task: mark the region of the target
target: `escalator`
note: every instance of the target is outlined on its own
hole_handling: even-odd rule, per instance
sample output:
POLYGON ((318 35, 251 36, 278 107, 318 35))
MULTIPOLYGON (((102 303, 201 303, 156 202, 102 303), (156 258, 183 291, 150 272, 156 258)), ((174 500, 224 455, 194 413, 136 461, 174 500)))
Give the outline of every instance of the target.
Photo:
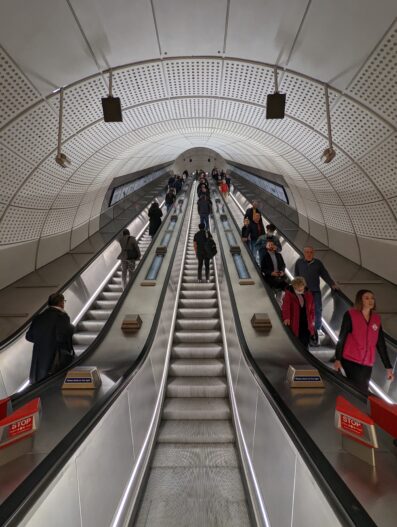
MULTIPOLYGON (((95 340, 99 335, 117 304, 123 292, 121 273, 121 266, 116 264, 116 268, 96 298, 89 307, 86 312, 82 314, 82 318, 74 321, 77 325, 75 334, 73 336, 73 343, 75 352, 77 356, 81 355, 95 340)), ((148 232, 150 227, 146 226, 143 233, 138 236, 137 241, 143 258, 151 242, 151 238, 148 232)))
MULTIPOLYGON (((53 525, 55 517, 57 527, 124 527, 131 525, 184 527, 189 526, 254 525, 270 527, 345 526, 374 527, 374 523, 307 432, 318 423, 323 423, 326 434, 331 438, 333 386, 327 382, 325 392, 293 393, 285 384, 285 364, 299 356, 273 311, 266 290, 258 284, 254 290, 236 281, 232 256, 227 249, 227 239, 222 231, 220 213, 215 214, 215 236, 219 254, 212 262, 209 282, 197 283, 192 240, 197 221, 194 187, 189 202, 190 215, 181 217, 177 238, 167 272, 162 275, 162 294, 156 302, 156 315, 147 340, 138 359, 116 382, 109 397, 100 402, 71 430, 31 476, 27 485, 0 507, 0 523, 6 527, 53 525), (264 338, 254 337, 246 322, 259 305, 269 312, 273 322, 272 332, 264 338)), ((116 341, 108 338, 97 351, 105 352, 116 341)), ((113 363, 113 370, 107 372, 108 379, 113 379, 118 368, 113 363)))
POLYGON ((246 526, 251 524, 248 505, 240 470, 229 400, 220 317, 213 265, 211 261, 209 282, 197 283, 197 260, 193 247, 193 237, 199 222, 199 216, 194 208, 189 234, 174 334, 162 418, 145 493, 135 522, 135 526, 211 525, 246 526))

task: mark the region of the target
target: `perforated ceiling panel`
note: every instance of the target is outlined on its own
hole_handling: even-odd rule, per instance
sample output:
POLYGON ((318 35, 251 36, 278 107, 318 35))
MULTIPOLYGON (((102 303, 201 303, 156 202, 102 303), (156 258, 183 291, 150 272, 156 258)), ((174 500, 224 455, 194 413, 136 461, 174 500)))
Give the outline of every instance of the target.
POLYGON ((51 205, 64 184, 63 181, 44 172, 40 171, 36 171, 21 188, 13 201, 13 205, 23 207, 39 209, 48 209, 51 205))
POLYGON ((68 209, 50 210, 46 219, 46 221, 42 232, 42 236, 47 236, 56 234, 64 232, 71 230, 77 209, 78 208, 72 208, 68 209))
POLYGON ((188 60, 169 61, 165 63, 165 68, 169 90, 170 97, 183 96, 213 96, 218 94, 222 62, 221 60, 206 59, 194 59, 188 60))
POLYGON ((9 121, 24 110, 39 100, 40 97, 38 93, 26 79, 19 69, 5 52, 0 47, 0 91, 1 95, 0 100, 0 129, 9 121))
POLYGON ((397 70, 396 66, 397 58, 397 21, 382 41, 361 71, 350 87, 348 93, 366 104, 395 125, 397 125, 397 70))
POLYGON ((38 210, 9 207, 5 213, 0 224, 0 244, 11 244, 33 240, 40 237, 42 227, 47 214, 47 210, 38 210))
POLYGON ((393 135, 381 144, 374 150, 360 160, 359 164, 387 198, 388 197, 397 196, 397 133, 394 133, 393 135))
POLYGON ((0 176, 1 186, 0 195, 1 195, 0 202, 7 203, 11 199, 16 191, 34 169, 34 166, 23 159, 0 144, 0 176))

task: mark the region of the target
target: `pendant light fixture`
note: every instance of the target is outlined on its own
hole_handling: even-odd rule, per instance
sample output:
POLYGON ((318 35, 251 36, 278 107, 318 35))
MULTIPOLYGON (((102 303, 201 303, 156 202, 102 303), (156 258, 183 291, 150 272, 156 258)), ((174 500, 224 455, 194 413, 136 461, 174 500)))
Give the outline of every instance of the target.
POLYGON ((285 115, 286 94, 280 94, 278 90, 278 76, 277 65, 274 68, 274 75, 275 93, 267 95, 266 110, 266 119, 284 119, 285 115))
POLYGON ((112 71, 110 68, 109 75, 109 93, 108 97, 102 99, 102 104, 104 120, 106 122, 121 122, 123 121, 122 117, 121 102, 119 97, 113 97, 112 92, 112 71))
POLYGON ((326 110, 327 126, 328 140, 329 146, 323 152, 321 157, 326 165, 331 162, 335 158, 336 154, 335 150, 333 147, 332 135, 331 124, 330 111, 329 100, 328 85, 326 84, 324 85, 325 93, 326 110))

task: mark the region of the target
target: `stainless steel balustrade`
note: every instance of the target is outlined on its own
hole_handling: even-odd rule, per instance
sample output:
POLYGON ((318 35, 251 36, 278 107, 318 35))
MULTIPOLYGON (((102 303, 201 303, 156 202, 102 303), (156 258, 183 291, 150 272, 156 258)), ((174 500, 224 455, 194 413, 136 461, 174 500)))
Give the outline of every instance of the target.
MULTIPOLYGON (((177 300, 181 285, 189 222, 185 222, 180 239, 186 241, 178 246, 167 289, 158 328, 149 354, 139 370, 119 397, 64 468, 20 525, 33 527, 51 524, 51 519, 56 514, 57 526, 95 527, 128 525, 134 508, 155 441, 155 435, 164 395, 178 306, 177 300)), ((229 287, 225 276, 221 257, 214 258, 215 279, 229 390, 235 428, 244 471, 254 508, 254 523, 268 527, 284 527, 288 525, 295 527, 336 527, 341 524, 327 501, 280 421, 262 388, 247 364, 241 349, 231 304, 229 287)), ((190 207, 195 205, 194 191, 190 199, 190 207)), ((218 245, 226 241, 217 238, 218 245)), ((230 254, 227 262, 232 262, 230 254)))
MULTIPOLYGON (((87 268, 63 291, 66 301, 66 309, 73 323, 77 325, 109 282, 120 265, 120 261, 116 259, 120 251, 119 243, 115 240, 103 250, 87 268)), ((25 340, 25 331, 0 350, 0 399, 10 396, 28 386, 28 382, 33 345, 25 340)), ((147 227, 147 212, 149 207, 146 207, 127 227, 133 236, 140 237, 147 227)), ((89 344, 90 340, 84 339, 76 344, 78 353, 89 344)), ((117 291, 113 295, 113 298, 119 296, 121 292, 117 291)), ((163 194, 158 197, 159 201, 163 198, 163 194)))

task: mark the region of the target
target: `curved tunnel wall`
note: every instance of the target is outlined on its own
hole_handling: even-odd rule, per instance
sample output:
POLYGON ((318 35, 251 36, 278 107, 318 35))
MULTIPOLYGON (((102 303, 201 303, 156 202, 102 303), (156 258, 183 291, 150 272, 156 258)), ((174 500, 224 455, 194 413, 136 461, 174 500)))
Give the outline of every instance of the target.
POLYGON ((43 99, 5 52, 0 52, 1 68, 12 87, 13 100, 2 99, 0 114, 1 197, 0 202, 0 255, 3 262, 18 261, 24 274, 43 264, 38 247, 43 248, 47 262, 76 245, 97 230, 102 202, 111 181, 121 175, 175 160, 181 153, 193 147, 211 148, 225 159, 282 175, 293 194, 301 227, 326 244, 364 266, 395 282, 396 278, 393 263, 397 255, 397 136, 396 131, 397 105, 397 83, 390 82, 394 64, 397 29, 394 25, 345 92, 330 87, 331 115, 337 157, 326 166, 319 158, 327 144, 323 84, 287 69, 280 76, 280 91, 287 93, 286 119, 268 122, 265 118, 265 94, 273 92, 273 66, 236 59, 215 57, 178 58, 148 61, 114 69, 113 90, 121 99, 123 108, 123 123, 103 123, 100 97, 106 96, 106 86, 99 74, 65 88, 63 139, 62 150, 73 162, 66 170, 54 162, 57 132, 58 93, 43 99))

